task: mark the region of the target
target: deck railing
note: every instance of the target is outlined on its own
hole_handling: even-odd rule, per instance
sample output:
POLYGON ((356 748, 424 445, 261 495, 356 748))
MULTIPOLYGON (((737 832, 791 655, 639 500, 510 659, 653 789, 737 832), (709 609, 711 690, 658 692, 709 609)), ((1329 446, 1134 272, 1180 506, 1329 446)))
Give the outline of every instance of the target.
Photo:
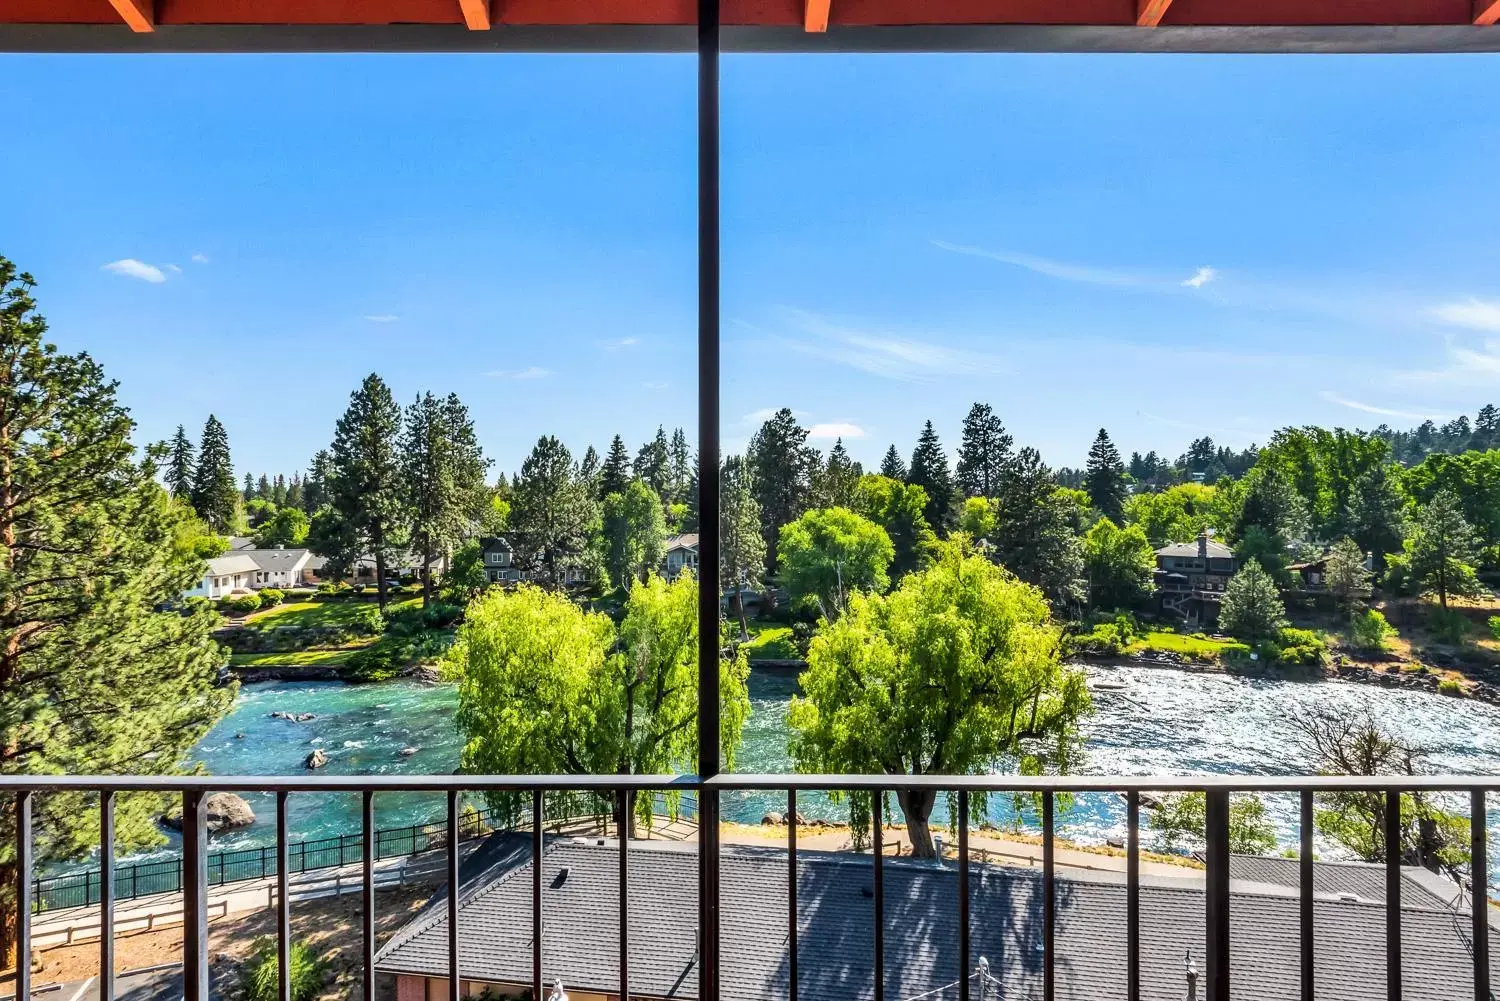
MULTIPOLYGON (((1500 789, 1500 778, 1453 776, 1370 777, 1234 776, 1219 777, 783 775, 722 775, 714 777, 633 775, 591 776, 182 777, 0 776, 0 793, 13 796, 19 902, 18 955, 30 955, 34 797, 58 790, 98 792, 101 812, 101 859, 107 870, 113 858, 114 797, 120 792, 143 791, 180 795, 183 809, 184 999, 209 1001, 207 895, 209 883, 205 797, 215 791, 276 793, 277 947, 284 958, 290 945, 288 878, 287 798, 298 793, 353 792, 362 795, 363 928, 362 951, 366 997, 374 997, 376 832, 373 813, 377 794, 389 792, 445 792, 449 1001, 459 1001, 463 975, 459 960, 458 922, 461 794, 503 791, 531 794, 533 860, 542 855, 545 793, 591 793, 624 804, 635 793, 694 792, 704 822, 717 818, 719 794, 730 790, 781 791, 787 796, 788 817, 796 818, 800 791, 868 792, 873 809, 873 998, 885 1001, 882 793, 912 789, 957 794, 957 885, 969 886, 971 798, 976 793, 1022 793, 1040 800, 1042 848, 1042 1001, 1054 1001, 1057 989, 1055 807, 1059 794, 1118 793, 1126 800, 1126 964, 1120 975, 1129 1001, 1141 999, 1140 814, 1143 793, 1192 791, 1206 794, 1204 992, 1207 1001, 1230 1001, 1230 795, 1235 792, 1292 793, 1300 797, 1300 997, 1314 998, 1313 878, 1313 808, 1315 794, 1355 792, 1383 796, 1385 844, 1401 844, 1403 793, 1468 793, 1472 873, 1487 873, 1485 793, 1500 789)), ((1385 913, 1386 1001, 1402 997, 1402 869, 1399 852, 1385 853, 1385 913)), ((700 999, 718 998, 717 880, 709 879, 713 892, 698 897, 700 999)), ((1475 884, 1471 934, 1472 998, 1490 1001, 1490 950, 1487 897, 1482 876, 1475 884)), ((114 893, 106 888, 99 905, 101 926, 98 998, 114 1001, 114 893)), ((620 839, 618 996, 629 996, 627 839, 620 839)), ((543 998, 541 865, 532 865, 532 992, 543 998)), ((798 998, 797 880, 787 880, 789 1001, 798 998)), ((972 970, 970 894, 958 893, 958 969, 972 970)), ((700 837, 700 869, 718 872, 719 838, 700 837)), ((19 964, 16 998, 32 996, 30 964, 19 964)), ((797 872, 797 825, 788 824, 788 871, 797 872)), ((972 1001, 968 976, 956 984, 961 1001, 972 1001)), ((289 999, 288 964, 282 961, 281 999, 289 999)), ((1455 984, 1454 998, 1469 993, 1455 984)))

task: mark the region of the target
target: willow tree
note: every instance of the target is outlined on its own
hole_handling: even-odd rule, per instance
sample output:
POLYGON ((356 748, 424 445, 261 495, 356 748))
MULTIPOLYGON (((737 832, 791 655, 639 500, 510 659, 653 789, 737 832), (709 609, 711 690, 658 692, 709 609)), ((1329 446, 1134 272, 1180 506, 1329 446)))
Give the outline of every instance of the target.
MULTIPOLYGON (((466 739, 460 762, 463 772, 483 774, 650 774, 692 770, 697 754, 697 581, 687 572, 670 584, 655 576, 632 586, 618 630, 605 614, 585 611, 561 593, 523 584, 512 591, 491 590, 472 603, 445 662, 445 671, 458 682, 457 726, 466 739)), ((749 710, 747 663, 742 653, 720 661, 721 749, 731 763, 749 710)), ((487 793, 488 804, 510 822, 520 816, 528 797, 508 792, 487 793)), ((577 810, 584 802, 562 794, 551 798, 549 812, 577 810)), ((635 804, 633 815, 650 821, 650 798, 635 804)))
MULTIPOLYGON (((156 481, 159 447, 142 459, 131 444, 132 422, 99 365, 86 354, 66 355, 42 340, 47 328, 31 297, 32 280, 0 257, 0 604, 0 774, 173 774, 182 770, 191 747, 230 706, 234 689, 214 687, 222 654, 210 636, 217 619, 207 607, 157 612, 202 576, 205 528, 156 481)), ((98 844, 99 815, 87 796, 72 793, 38 795, 34 803, 37 861, 76 859, 98 844)), ((163 841, 153 820, 163 806, 156 796, 122 796, 118 804, 116 844, 124 853, 163 841)), ((13 842, 0 837, 0 954, 13 952, 16 872, 13 842)))
MULTIPOLYGON (((888 596, 855 594, 846 613, 814 636, 801 685, 805 696, 794 698, 789 713, 792 753, 800 771, 832 773, 979 774, 1014 768, 1027 775, 1066 771, 1079 744, 1079 722, 1092 706, 1083 674, 1059 663, 1059 634, 1042 593, 974 552, 962 534, 940 547, 928 568, 910 575, 888 596)), ((915 855, 928 858, 936 854, 929 824, 936 793, 931 790, 910 790, 897 793, 915 855)))

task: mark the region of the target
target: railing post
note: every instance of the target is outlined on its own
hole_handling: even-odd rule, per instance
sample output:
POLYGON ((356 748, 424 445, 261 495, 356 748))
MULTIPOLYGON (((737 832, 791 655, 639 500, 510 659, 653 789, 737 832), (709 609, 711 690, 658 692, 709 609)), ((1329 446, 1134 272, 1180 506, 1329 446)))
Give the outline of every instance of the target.
POLYGON ((277 914, 278 996, 279 1001, 291 1001, 290 956, 290 919, 289 878, 287 860, 288 843, 287 792, 279 790, 276 795, 276 839, 278 906, 277 914))
POLYGON ((542 879, 543 851, 544 792, 539 788, 533 791, 532 816, 532 860, 533 864, 532 883, 532 920, 533 926, 532 971, 532 996, 537 999, 542 999, 543 971, 542 967, 543 945, 542 879))
POLYGON ((1207 1001, 1230 1001, 1229 796, 1229 791, 1220 789, 1206 790, 1205 814, 1206 826, 1206 929, 1207 1001))
POLYGON ((184 924, 184 1001, 210 1001, 207 955, 208 934, 207 927, 207 896, 206 819, 202 806, 205 795, 202 791, 188 790, 183 793, 182 843, 182 883, 184 924))
POLYGON ((958 792, 957 812, 958 840, 958 873, 957 883, 958 911, 959 1001, 971 1001, 970 981, 971 949, 969 906, 969 791, 961 788, 958 792))
POLYGON ((1138 791, 1132 790, 1127 795, 1127 883, 1126 972, 1128 1001, 1141 1001, 1140 972, 1140 870, 1139 819, 1140 796, 1138 791))
POLYGON ((799 928, 797 843, 798 835, 797 815, 798 807, 797 791, 789 788, 787 821, 788 827, 788 1001, 797 1001, 799 976, 798 965, 798 944, 799 928))
POLYGON ((376 922, 374 884, 374 864, 376 857, 376 831, 374 825, 374 792, 367 789, 362 792, 362 964, 365 1001, 375 1001, 376 990, 374 964, 376 922))
POLYGON ((1471 898, 1474 980, 1474 996, 1477 1001, 1490 1001, 1489 909, 1488 884, 1486 795, 1483 789, 1471 791, 1471 898))
POLYGON ((1300 897, 1299 901, 1301 992, 1301 1001, 1315 1001, 1314 937, 1315 933, 1314 906, 1314 793, 1310 790, 1303 790, 1300 797, 1300 897))
POLYGON ((1055 1001, 1055 923, 1056 911, 1055 888, 1055 847, 1054 838, 1055 810, 1054 793, 1049 789, 1043 793, 1043 832, 1043 946, 1044 950, 1043 993, 1045 1001, 1055 1001))
POLYGON ((458 919, 459 876, 458 827, 458 790, 449 790, 447 798, 447 873, 448 963, 449 967, 448 990, 448 1001, 461 1001, 460 983, 458 919))
POLYGON ((883 875, 883 794, 879 789, 870 792, 873 835, 873 941, 874 1001, 884 1001, 884 908, 883 875))
POLYGON ((618 888, 619 929, 618 944, 619 951, 618 968, 619 998, 623 1001, 629 1001, 629 936, 628 927, 629 905, 629 845, 632 820, 631 797, 627 790, 622 789, 617 792, 619 857, 618 888))
POLYGON ((29 790, 20 790, 15 797, 16 863, 17 876, 16 951, 17 955, 16 994, 17 1001, 27 1001, 31 995, 31 956, 32 866, 34 854, 32 813, 33 793, 29 790))
POLYGON ((100 817, 101 821, 100 858, 101 895, 100 904, 100 961, 98 987, 99 1001, 114 1001, 115 972, 114 933, 114 914, 115 898, 114 875, 115 793, 111 790, 100 790, 100 817))
POLYGON ((1385 828, 1384 835, 1386 855, 1386 947, 1387 1001, 1400 1001, 1402 994, 1401 934, 1401 900, 1402 880, 1401 863, 1402 849, 1401 794, 1398 789, 1385 792, 1385 828))

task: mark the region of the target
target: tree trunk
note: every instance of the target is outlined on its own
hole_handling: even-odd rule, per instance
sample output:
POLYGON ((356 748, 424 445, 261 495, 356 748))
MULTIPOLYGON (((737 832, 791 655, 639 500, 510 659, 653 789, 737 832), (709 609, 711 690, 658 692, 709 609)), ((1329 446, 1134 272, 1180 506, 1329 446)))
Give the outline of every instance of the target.
POLYGON ((0 969, 15 968, 18 931, 15 890, 17 874, 17 865, 13 862, 0 863, 0 969))
POLYGON ((638 792, 631 791, 624 797, 623 814, 620 799, 616 797, 612 812, 616 828, 617 836, 628 840, 637 838, 636 819, 634 809, 638 792))
POLYGON ((383 543, 383 533, 377 529, 372 535, 372 541, 374 545, 374 553, 377 583, 377 597, 378 607, 383 616, 386 609, 387 597, 384 548, 383 543))
POLYGON ((431 578, 431 563, 433 559, 433 554, 429 546, 424 546, 423 551, 422 582, 423 597, 422 604, 423 609, 429 608, 432 585, 431 578))
POLYGON ((741 588, 737 586, 735 591, 736 595, 736 604, 738 617, 741 629, 741 642, 748 642, 749 639, 743 599, 743 592, 741 588))
POLYGON ((915 791, 897 791, 897 800, 906 820, 909 839, 911 843, 913 856, 919 858, 936 858, 936 851, 929 822, 930 815, 935 802, 936 792, 932 790, 917 790, 915 791))

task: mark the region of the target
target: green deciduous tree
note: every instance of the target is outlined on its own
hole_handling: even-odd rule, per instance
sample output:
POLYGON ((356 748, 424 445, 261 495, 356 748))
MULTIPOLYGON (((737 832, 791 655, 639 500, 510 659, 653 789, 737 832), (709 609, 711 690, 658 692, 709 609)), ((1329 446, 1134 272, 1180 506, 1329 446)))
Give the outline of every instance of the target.
POLYGON ((483 519, 492 496, 485 478, 488 466, 466 406, 454 393, 441 400, 429 392, 421 396, 407 408, 400 446, 405 512, 409 521, 408 533, 414 549, 422 558, 423 606, 430 604, 432 591, 431 564, 438 555, 449 553, 483 519))
POLYGON ((195 475, 195 447, 186 434, 184 426, 179 424, 171 442, 165 472, 165 483, 168 490, 174 498, 190 500, 195 475))
POLYGON ((1104 428, 1100 428, 1089 454, 1086 468, 1085 485, 1091 503, 1102 515, 1118 524, 1123 521, 1125 500, 1127 495, 1124 465, 1119 453, 1104 428))
POLYGON ((1141 528, 1135 525, 1119 528, 1109 518, 1101 518, 1083 537, 1085 567, 1090 589, 1090 604, 1097 609, 1131 609, 1144 603, 1151 596, 1155 566, 1154 551, 1141 528))
POLYGON ((1448 492, 1456 501, 1463 518, 1471 528, 1476 544, 1476 560, 1486 566, 1500 566, 1500 451, 1470 451, 1455 455, 1433 454, 1404 473, 1403 482, 1407 491, 1419 504, 1430 505, 1439 493, 1448 492))
POLYGON ((260 548, 291 547, 301 546, 307 541, 310 525, 307 515, 296 507, 285 507, 278 510, 260 526, 254 537, 255 545, 260 548))
POLYGON ((598 518, 598 507, 576 475, 569 450, 555 436, 542 436, 526 459, 515 482, 510 519, 515 535, 514 543, 522 564, 540 575, 541 580, 553 587, 562 587, 567 581, 569 571, 583 568, 589 563, 588 546, 598 518))
POLYGON ((479 539, 471 539, 460 544, 453 554, 448 572, 444 578, 445 599, 464 607, 485 590, 489 583, 483 560, 483 552, 479 539))
MULTIPOLYGON (((1150 815, 1149 827, 1161 837, 1163 846, 1170 853, 1203 846, 1206 830, 1206 795, 1201 791, 1164 795, 1150 815)), ((1252 794, 1233 794, 1230 799, 1229 820, 1229 850, 1235 854, 1266 855, 1275 850, 1277 843, 1275 827, 1268 815, 1264 801, 1260 796, 1252 794)))
POLYGON ((612 584, 620 589, 627 589, 657 569, 662 561, 667 531, 661 499, 643 480, 636 479, 629 484, 624 492, 605 496, 603 507, 604 564, 612 584))
MULTIPOLYGON (((512 591, 490 590, 471 604, 444 667, 458 683, 457 726, 467 739, 460 759, 463 772, 485 774, 652 774, 693 769, 697 752, 697 581, 687 572, 671 584, 655 576, 632 587, 618 632, 606 615, 584 611, 563 595, 524 584, 512 591)), ((748 666, 742 654, 720 662, 721 752, 732 763, 749 710, 748 666)), ((530 795, 496 792, 486 797, 505 820, 514 820, 530 802, 530 795)), ((649 816, 650 802, 642 801, 639 813, 649 816)), ((553 804, 548 813, 559 815, 559 805, 553 804)))
POLYGON ((1220 626, 1230 635, 1252 642, 1256 642, 1272 638, 1285 626, 1285 609, 1274 580, 1258 561, 1250 560, 1232 576, 1226 586, 1220 612, 1220 626))
POLYGON ((810 599, 816 602, 822 615, 829 619, 837 618, 848 605, 851 595, 857 592, 884 592, 890 585, 888 570, 895 554, 889 535, 879 525, 845 508, 812 509, 781 529, 779 544, 781 579, 793 600, 810 599))
POLYGON ((720 550, 721 587, 734 595, 734 609, 739 621, 742 641, 749 640, 743 598, 743 589, 757 589, 762 586, 765 563, 765 542, 760 533, 760 512, 752 489, 748 464, 739 456, 730 456, 725 460, 721 481, 720 550))
POLYGON ((345 527, 355 535, 361 548, 374 556, 379 607, 383 613, 387 598, 387 568, 393 552, 405 543, 410 521, 409 496, 404 484, 400 449, 401 411, 386 383, 372 372, 352 394, 346 411, 338 420, 330 450, 330 477, 328 485, 331 504, 341 517, 345 527))
POLYGON ((1474 567, 1477 556, 1478 542, 1472 529, 1464 517, 1457 496, 1446 490, 1439 490, 1427 505, 1419 510, 1411 536, 1405 541, 1403 553, 1388 557, 1388 563, 1420 593, 1437 594, 1442 609, 1446 609, 1449 596, 1475 596, 1483 592, 1474 567))
POLYGON ((967 497, 993 497, 998 489, 1004 468, 1011 459, 1013 439, 989 405, 975 402, 963 422, 955 478, 956 487, 967 497))
POLYGON ((806 446, 808 431, 800 426, 790 409, 783 408, 766 421, 751 439, 746 455, 751 475, 751 484, 762 517, 762 535, 767 545, 767 571, 775 572, 776 548, 780 527, 797 519, 811 504, 813 475, 819 464, 817 451, 806 446))
POLYGON ((885 475, 871 475, 862 476, 856 487, 853 508, 857 513, 883 527, 892 542, 894 554, 890 572, 895 580, 922 566, 937 539, 926 519, 927 496, 922 488, 885 475))
POLYGON ((1399 467, 1381 463, 1368 468, 1354 483, 1350 499, 1347 520, 1350 535, 1363 550, 1373 555, 1376 570, 1384 570, 1386 554, 1400 550, 1409 530, 1407 502, 1399 486, 1399 467))
POLYGON ((1205 528, 1222 530, 1225 526, 1217 523, 1216 490, 1214 486, 1186 482, 1155 493, 1136 493, 1126 499, 1124 509, 1126 521, 1140 526, 1153 546, 1161 547, 1171 542, 1185 542, 1195 539, 1205 528))
MULTIPOLYGON (((1058 662, 1059 635, 1042 594, 976 554, 962 535, 944 545, 928 569, 908 575, 891 595, 855 595, 846 614, 823 628, 813 639, 800 697, 794 698, 789 713, 792 752, 800 770, 819 772, 878 772, 895 775, 988 773, 1012 766, 1024 774, 1066 771, 1079 743, 1078 724, 1091 705, 1083 674, 1058 662)), ((936 795, 931 790, 898 793, 915 855, 934 856, 929 820, 936 795)))
POLYGON ((924 513, 928 522, 941 536, 952 523, 953 513, 954 486, 946 454, 930 420, 925 423, 912 457, 907 482, 920 487, 926 492, 928 502, 924 513))
POLYGON ((238 520, 240 497, 235 481, 226 430, 214 415, 210 415, 201 434, 199 456, 190 497, 194 509, 214 530, 227 534, 232 533, 238 520))
MULTIPOLYGON (((193 746, 233 702, 234 687, 214 684, 225 655, 210 637, 218 618, 206 607, 157 612, 202 578, 202 525, 155 480, 166 451, 154 447, 141 462, 130 440, 133 424, 98 363, 85 354, 64 355, 43 340, 47 328, 31 297, 32 279, 0 257, 0 598, 0 774, 177 774, 193 746)), ((98 814, 84 793, 41 793, 34 800, 36 862, 79 859, 98 845, 98 814)), ((155 821, 161 797, 123 794, 117 804, 116 848, 124 854, 163 842, 155 821)), ((11 957, 16 930, 14 841, 0 837, 0 961, 11 957)))

